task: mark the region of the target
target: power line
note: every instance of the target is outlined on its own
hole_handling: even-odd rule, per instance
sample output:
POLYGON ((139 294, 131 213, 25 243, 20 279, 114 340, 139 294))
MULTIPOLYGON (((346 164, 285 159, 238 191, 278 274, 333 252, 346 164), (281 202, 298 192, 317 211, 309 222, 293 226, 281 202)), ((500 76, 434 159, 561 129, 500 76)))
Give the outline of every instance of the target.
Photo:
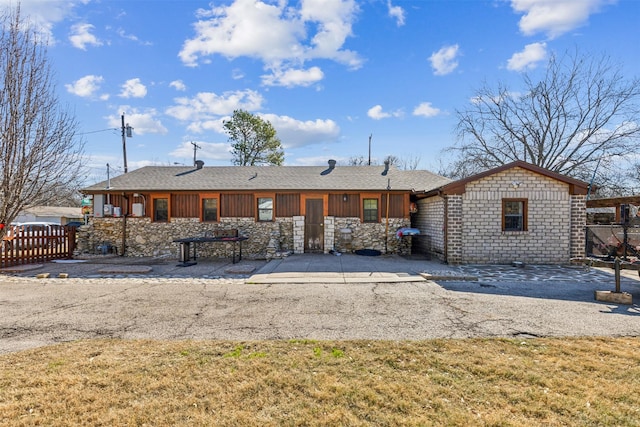
POLYGON ((120 129, 116 128, 108 128, 106 129, 98 130, 81 133, 76 134, 79 135, 84 135, 96 133, 108 131, 116 131, 120 129))

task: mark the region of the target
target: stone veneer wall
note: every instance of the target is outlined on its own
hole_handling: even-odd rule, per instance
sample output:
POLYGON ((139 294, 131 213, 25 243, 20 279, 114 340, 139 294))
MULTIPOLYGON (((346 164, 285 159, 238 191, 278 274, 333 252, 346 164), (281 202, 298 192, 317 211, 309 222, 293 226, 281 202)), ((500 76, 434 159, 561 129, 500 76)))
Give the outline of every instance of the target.
POLYGON ((414 214, 412 226, 419 229, 421 233, 420 237, 416 237, 413 242, 413 247, 415 251, 436 257, 441 260, 444 260, 444 231, 445 209, 445 200, 441 197, 437 196, 423 199, 417 201, 418 212, 414 214))
MULTIPOLYGON (((584 226, 584 214, 572 216, 572 202, 568 184, 519 168, 514 168, 467 184, 466 190, 462 197, 462 255, 459 261, 465 263, 509 263, 515 261, 543 264, 563 263, 569 260, 572 252, 571 248, 572 234, 577 234, 580 222, 584 226), (502 198, 523 198, 528 200, 528 230, 520 232, 502 232, 502 198), (516 190, 511 184, 515 181, 522 183, 516 190)), ((453 237, 451 223, 457 207, 453 210, 450 198, 449 213, 449 239, 453 237)), ((449 261, 457 260, 457 252, 450 250, 449 261)), ((577 198, 575 204, 576 209, 580 203, 577 198)))
MULTIPOLYGON (((402 227, 410 227, 410 220, 401 218, 389 218, 389 222, 388 233, 386 243, 385 240, 386 218, 383 218, 381 223, 362 223, 358 217, 334 217, 334 223, 333 227, 334 233, 334 249, 340 252, 349 253, 359 249, 374 249, 384 253, 386 244, 386 253, 395 253, 403 255, 407 255, 411 253, 411 237, 399 239, 396 236, 397 230, 402 227), (342 229, 348 229, 352 230, 350 234, 346 235, 341 232, 342 229)), ((327 240, 325 235, 325 248, 327 248, 327 240)))
MULTIPOLYGON (((151 222, 150 218, 126 217, 126 256, 178 257, 179 247, 173 240, 187 237, 202 236, 208 232, 237 229, 239 234, 250 237, 242 245, 243 257, 256 259, 271 258, 287 252, 304 253, 304 216, 296 216, 292 218, 277 218, 272 222, 257 222, 252 218, 223 218, 217 223, 201 223, 198 218, 172 218, 170 223, 151 222)), ((349 251, 360 249, 377 249, 384 253, 385 245, 384 233, 385 222, 375 224, 361 223, 359 218, 347 218, 325 217, 325 253, 333 249, 347 252, 340 245, 342 234, 339 230, 348 226, 353 228, 351 245, 349 251)), ((122 250, 122 240, 123 218, 105 218, 92 218, 89 225, 79 229, 77 251, 81 253, 100 253, 99 246, 106 242, 117 249, 120 255, 122 250)), ((410 226, 409 220, 390 218, 387 250, 391 253, 410 253, 411 247, 410 239, 397 239, 395 233, 398 228, 410 226)), ((233 243, 198 244, 198 257, 230 257, 233 243)))

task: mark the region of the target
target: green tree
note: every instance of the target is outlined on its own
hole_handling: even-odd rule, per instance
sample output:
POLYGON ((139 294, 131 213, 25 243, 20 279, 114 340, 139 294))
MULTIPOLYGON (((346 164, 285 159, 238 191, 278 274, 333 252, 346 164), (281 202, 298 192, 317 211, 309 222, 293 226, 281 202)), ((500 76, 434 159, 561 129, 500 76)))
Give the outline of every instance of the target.
POLYGON ((230 120, 224 121, 224 127, 229 136, 229 140, 232 144, 233 164, 241 166, 268 165, 282 165, 284 161, 284 153, 279 139, 274 128, 270 122, 266 121, 259 117, 243 110, 235 110, 230 120))
POLYGON ((77 123, 74 116, 63 109, 56 95, 51 69, 47 57, 47 46, 40 33, 21 19, 19 7, 15 9, 5 9, 0 16, 0 223, 11 223, 26 205, 46 205, 55 202, 61 193, 77 189, 81 178, 83 146, 77 139, 77 123))

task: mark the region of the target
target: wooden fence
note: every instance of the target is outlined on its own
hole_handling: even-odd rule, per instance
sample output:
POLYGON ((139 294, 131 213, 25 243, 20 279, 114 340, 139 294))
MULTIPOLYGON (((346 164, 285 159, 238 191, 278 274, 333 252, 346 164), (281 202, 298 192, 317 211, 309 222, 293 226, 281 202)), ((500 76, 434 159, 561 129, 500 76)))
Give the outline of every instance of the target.
POLYGON ((17 233, 13 235, 8 235, 3 238, 0 247, 0 267, 3 268, 18 265, 39 263, 46 262, 57 259, 71 259, 76 245, 76 231, 75 227, 63 226, 54 228, 46 227, 34 227, 30 229, 28 233, 17 233))

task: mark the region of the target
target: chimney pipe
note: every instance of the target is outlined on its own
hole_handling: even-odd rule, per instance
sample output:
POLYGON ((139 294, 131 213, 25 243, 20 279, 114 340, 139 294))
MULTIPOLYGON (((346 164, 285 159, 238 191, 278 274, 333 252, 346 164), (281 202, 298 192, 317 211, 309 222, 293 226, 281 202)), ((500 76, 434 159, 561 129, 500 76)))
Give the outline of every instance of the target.
POLYGON ((385 168, 382 173, 383 176, 386 176, 389 170, 390 165, 390 161, 389 160, 385 160, 384 162, 385 168))

